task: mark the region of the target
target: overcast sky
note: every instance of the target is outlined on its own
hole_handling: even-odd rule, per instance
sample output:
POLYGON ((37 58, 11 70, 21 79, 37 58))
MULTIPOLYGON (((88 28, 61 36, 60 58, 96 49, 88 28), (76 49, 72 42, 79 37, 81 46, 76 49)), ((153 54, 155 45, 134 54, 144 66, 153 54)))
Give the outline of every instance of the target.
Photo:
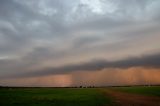
POLYGON ((160 0, 0 0, 0 85, 23 86, 61 86, 84 85, 112 85, 135 84, 144 84, 148 83, 155 84, 160 84, 160 65, 160 0), (114 80, 111 81, 109 76, 114 76, 114 80), (133 79, 128 79, 130 75, 133 79), (153 77, 153 75, 157 75, 157 77, 153 77))

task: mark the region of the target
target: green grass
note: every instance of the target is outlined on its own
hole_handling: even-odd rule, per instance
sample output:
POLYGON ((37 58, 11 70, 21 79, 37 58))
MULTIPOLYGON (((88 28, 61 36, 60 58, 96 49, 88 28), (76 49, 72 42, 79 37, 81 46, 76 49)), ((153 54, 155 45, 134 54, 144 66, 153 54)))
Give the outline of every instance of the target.
POLYGON ((138 87, 118 87, 112 88, 112 89, 124 92, 131 93, 140 94, 145 95, 158 96, 160 97, 160 86, 144 86, 140 87, 136 86, 138 87))
POLYGON ((159 96, 160 98, 160 86, 152 86, 150 87, 123 87, 103 88, 100 89, 96 88, 74 88, 76 89, 72 88, 0 88, 0 106, 102 106, 113 105, 114 99, 112 100, 110 96, 106 94, 104 95, 105 91, 107 94, 106 90, 111 90, 109 89, 116 90, 123 92, 138 94, 155 96, 159 96))
POLYGON ((103 106, 108 104, 109 105, 111 104, 111 100, 102 93, 101 90, 97 89, 82 89, 60 88, 8 88, 1 88, 0 91, 0 106, 103 106))

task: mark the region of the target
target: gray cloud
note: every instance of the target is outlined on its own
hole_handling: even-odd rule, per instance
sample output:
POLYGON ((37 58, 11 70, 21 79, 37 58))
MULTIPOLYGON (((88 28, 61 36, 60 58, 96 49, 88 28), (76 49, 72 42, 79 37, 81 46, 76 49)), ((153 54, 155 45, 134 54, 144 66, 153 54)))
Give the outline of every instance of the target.
POLYGON ((159 9, 160 1, 156 0, 129 0, 95 0, 91 3, 86 0, 46 0, 1 0, 0 4, 0 77, 1 77, 32 72, 29 76, 55 74, 77 70, 96 70, 111 67, 125 68, 135 66, 152 66, 156 67, 158 63, 157 58, 148 59, 150 57, 139 58, 129 58, 134 56, 136 57, 141 55, 154 54, 160 51, 159 42, 160 16, 159 9), (56 67, 58 66, 65 66, 58 68, 45 68, 48 67, 56 67), (101 61, 91 61, 93 59, 97 59, 101 61), (148 63, 144 62, 145 58, 147 59, 148 63), (86 61, 90 61, 89 63, 82 63, 86 61), (32 73, 33 69, 36 73, 32 73), (121 59, 123 61, 116 61, 121 59), (123 60, 128 57, 129 59, 123 60), (104 60, 100 60, 102 57, 104 60), (114 61, 116 62, 109 62, 114 61))
POLYGON ((102 70, 108 68, 124 68, 141 67, 156 68, 160 68, 160 54, 154 54, 156 55, 151 55, 138 57, 125 59, 124 60, 114 61, 98 60, 94 60, 89 62, 76 64, 73 64, 60 67, 47 68, 40 70, 38 70, 34 72, 26 73, 18 76, 21 77, 27 77, 42 76, 56 74, 62 74, 69 73, 75 71, 93 71, 102 70))

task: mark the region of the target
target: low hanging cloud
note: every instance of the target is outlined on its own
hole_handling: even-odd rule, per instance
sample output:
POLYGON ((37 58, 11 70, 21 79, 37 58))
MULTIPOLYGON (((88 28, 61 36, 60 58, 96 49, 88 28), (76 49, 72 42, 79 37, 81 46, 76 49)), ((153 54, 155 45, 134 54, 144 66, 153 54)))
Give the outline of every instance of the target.
POLYGON ((100 71, 77 71, 65 74, 57 75, 38 76, 34 77, 24 77, 20 78, 4 79, 0 80, 0 84, 4 85, 5 86, 29 86, 48 87, 56 87, 75 86, 82 86, 80 85, 87 86, 112 86, 135 85, 145 85, 160 84, 160 73, 159 69, 148 68, 138 67, 131 67, 133 68, 123 69, 117 69, 119 68, 113 69, 104 69, 100 71))
POLYGON ((72 77, 72 86, 80 85, 91 86, 89 85, 102 86, 111 86, 134 85, 145 85, 160 84, 160 73, 159 69, 148 68, 140 67, 131 67, 133 68, 121 69, 117 69, 119 68, 113 69, 104 69, 100 71, 93 71, 95 72, 87 71, 82 72, 80 71, 71 73, 72 77))
POLYGON ((56 74, 63 74, 70 73, 76 71, 94 71, 101 70, 107 68, 123 68, 140 67, 157 68, 159 69, 160 67, 160 54, 158 53, 159 54, 143 56, 139 57, 130 58, 122 60, 114 61, 98 60, 94 60, 89 62, 76 64, 73 64, 60 67, 47 68, 40 70, 34 70, 34 72, 27 73, 21 74, 23 75, 18 75, 18 77, 27 77, 42 76, 56 74))

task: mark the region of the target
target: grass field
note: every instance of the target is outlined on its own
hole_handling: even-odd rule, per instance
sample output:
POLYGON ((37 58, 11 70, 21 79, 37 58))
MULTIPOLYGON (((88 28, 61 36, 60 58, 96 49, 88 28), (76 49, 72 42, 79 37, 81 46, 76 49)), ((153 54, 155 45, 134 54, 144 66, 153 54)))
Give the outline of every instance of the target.
MULTIPOLYGON (((126 87, 98 88, 0 88, 0 106, 111 106, 116 103, 114 102, 116 101, 120 101, 121 99, 119 95, 121 95, 121 97, 125 97, 125 95, 121 94, 117 94, 120 90, 121 93, 122 91, 130 95, 126 98, 126 101, 129 96, 132 100, 132 94, 148 95, 146 98, 153 96, 158 97, 158 101, 155 102, 159 103, 160 97, 160 86, 156 87, 152 87, 126 87), (116 93, 118 96, 117 100, 115 99, 117 98, 113 98, 116 93), (111 95, 107 94, 108 91, 112 91, 111 95)), ((155 103, 153 100, 153 98, 151 99, 147 99, 153 102, 151 103, 155 103)), ((125 102, 125 98, 122 98, 123 102, 125 102)), ((136 102, 138 101, 134 100, 135 103, 138 103, 136 102)), ((143 101, 145 101, 145 97, 144 99, 143 97, 143 101)), ((133 102, 133 101, 129 101, 129 103, 133 102)), ((138 97, 137 95, 136 99, 138 97)))
POLYGON ((110 99, 108 98, 101 92, 97 89, 83 89, 60 88, 11 88, 7 89, 1 88, 0 91, 0 106, 101 106, 106 105, 111 103, 110 99))
POLYGON ((155 96, 159 96, 160 98, 160 86, 143 86, 139 87, 115 87, 112 89, 117 90, 123 92, 131 93, 138 94, 146 95, 150 96, 148 95, 155 96))

